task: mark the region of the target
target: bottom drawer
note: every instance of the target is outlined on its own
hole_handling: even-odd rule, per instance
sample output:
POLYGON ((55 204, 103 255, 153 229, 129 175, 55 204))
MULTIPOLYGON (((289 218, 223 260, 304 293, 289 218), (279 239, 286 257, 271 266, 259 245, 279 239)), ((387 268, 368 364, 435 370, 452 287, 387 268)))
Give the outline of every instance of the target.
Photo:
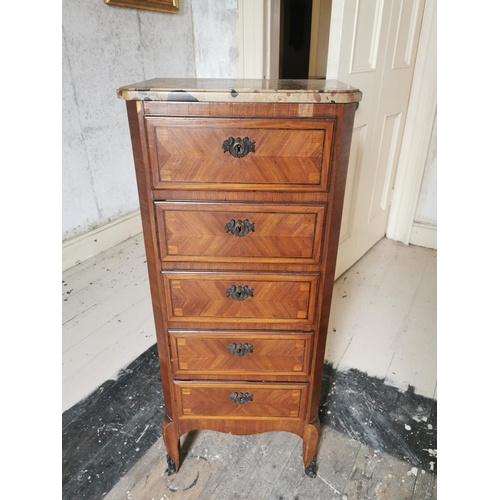
POLYGON ((303 419, 305 409, 307 393, 307 384, 226 383, 190 383, 176 382, 179 418, 256 418, 303 419))

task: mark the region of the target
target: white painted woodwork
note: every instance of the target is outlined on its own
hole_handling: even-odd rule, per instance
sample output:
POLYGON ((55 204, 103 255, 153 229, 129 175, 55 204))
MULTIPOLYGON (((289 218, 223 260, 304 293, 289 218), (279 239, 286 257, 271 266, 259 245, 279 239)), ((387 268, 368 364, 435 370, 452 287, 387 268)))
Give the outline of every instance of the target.
POLYGON ((280 2, 269 0, 239 0, 238 4, 239 30, 239 78, 274 79, 279 78, 280 15, 280 2))
POLYGON ((327 78, 337 79, 357 87, 363 92, 363 98, 356 113, 349 168, 336 276, 341 274, 352 265, 385 235, 391 200, 391 195, 398 163, 412 81, 424 4, 424 0, 341 0, 333 2, 331 15, 327 78))
POLYGON ((239 0, 238 4, 239 40, 239 66, 240 78, 252 78, 263 79, 264 57, 263 53, 265 36, 264 27, 264 0, 239 0))
POLYGON ((409 242, 414 245, 423 246, 429 248, 437 249, 437 149, 437 135, 436 130, 437 122, 435 118, 427 156, 427 158, 422 180, 414 221, 412 225, 409 242))
MULTIPOLYGON (((387 228, 387 237, 405 243, 424 244, 435 248, 436 237, 437 221, 432 219, 432 210, 424 209, 425 214, 416 214, 425 170, 426 162, 429 158, 429 151, 432 135, 432 125, 436 114, 437 96, 437 0, 427 0, 422 23, 419 48, 415 65, 414 75, 404 135, 394 188, 394 197, 387 228), (421 226, 414 228, 415 221, 426 224, 428 227, 421 226)), ((431 173, 427 188, 431 193, 429 202, 435 203, 436 195, 436 176, 431 173)))
POLYGON ((280 42, 280 18, 281 14, 280 3, 274 0, 264 0, 264 33, 263 56, 263 74, 262 78, 267 79, 279 79, 279 64, 280 42))
POLYGON ((63 241, 62 250, 62 267, 63 271, 84 261, 142 232, 142 227, 139 210, 126 214, 81 235, 63 241))
POLYGON ((309 68, 308 74, 310 79, 321 78, 325 78, 326 74, 328 54, 328 41, 330 29, 330 21, 332 4, 332 0, 313 0, 312 5, 312 13, 310 45, 309 68))
POLYGON ((433 249, 437 249, 437 224, 429 223, 424 223, 414 222, 412 226, 412 230, 410 234, 410 244, 415 245, 433 249))
POLYGON ((435 118, 428 150, 426 163, 423 175, 421 187, 415 215, 415 222, 437 224, 437 117, 435 118))

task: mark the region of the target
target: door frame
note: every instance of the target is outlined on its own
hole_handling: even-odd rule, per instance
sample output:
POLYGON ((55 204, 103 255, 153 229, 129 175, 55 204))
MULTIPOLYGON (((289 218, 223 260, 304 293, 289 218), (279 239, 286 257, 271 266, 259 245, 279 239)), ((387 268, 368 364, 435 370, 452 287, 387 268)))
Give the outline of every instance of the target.
POLYGON ((280 2, 275 0, 238 0, 239 32, 239 78, 277 79, 279 74, 280 26, 280 2))
POLYGON ((418 202, 437 104, 437 17, 436 0, 426 0, 410 96, 408 111, 399 160, 397 168, 392 201, 386 233, 387 238, 409 244, 418 202))
MULTIPOLYGON (((396 174, 391 206, 386 234, 388 238, 408 244, 410 239, 419 196, 437 101, 437 55, 436 0, 426 0, 424 10, 406 122, 396 174)), ((280 8, 280 2, 269 0, 238 0, 239 28, 240 32, 239 43, 240 78, 278 79, 280 8)), ((344 0, 332 3, 332 17, 337 13, 333 6, 342 5, 344 0)), ((332 18, 330 26, 337 25, 332 18)))

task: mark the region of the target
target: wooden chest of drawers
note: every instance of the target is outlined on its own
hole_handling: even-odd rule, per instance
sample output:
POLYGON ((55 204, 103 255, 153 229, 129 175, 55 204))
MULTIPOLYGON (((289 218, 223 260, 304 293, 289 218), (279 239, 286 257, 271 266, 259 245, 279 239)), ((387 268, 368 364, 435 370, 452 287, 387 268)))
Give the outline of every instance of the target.
POLYGON ((127 102, 155 321, 166 414, 163 424, 169 474, 179 469, 179 436, 193 429, 206 429, 241 435, 279 430, 293 432, 303 438, 303 457, 306 474, 315 476, 315 457, 319 436, 318 409, 325 347, 354 114, 362 93, 336 81, 200 80, 156 79, 120 88, 117 94, 127 102))

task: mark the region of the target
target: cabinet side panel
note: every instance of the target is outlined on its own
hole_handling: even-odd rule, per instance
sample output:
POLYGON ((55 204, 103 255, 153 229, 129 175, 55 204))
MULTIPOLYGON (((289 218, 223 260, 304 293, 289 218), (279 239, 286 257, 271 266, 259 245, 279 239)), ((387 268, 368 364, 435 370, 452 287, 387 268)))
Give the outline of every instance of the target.
POLYGON ((317 339, 314 346, 312 371, 313 375, 307 419, 311 423, 318 415, 326 341, 333 290, 335 271, 338 249, 340 230, 349 156, 356 104, 352 103, 339 107, 339 126, 336 132, 335 145, 333 156, 333 169, 330 187, 330 204, 327 222, 329 227, 327 250, 324 266, 323 280, 324 280, 317 339))
POLYGON ((162 306, 165 302, 163 295, 163 288, 161 284, 161 270, 160 263, 157 253, 158 243, 155 229, 154 214, 151 192, 149 168, 142 105, 140 101, 127 101, 127 109, 137 181, 144 240, 145 244, 148 271, 156 333, 165 406, 165 413, 172 420, 173 398, 173 390, 169 363, 170 355, 169 348, 164 331, 165 327, 162 306))

